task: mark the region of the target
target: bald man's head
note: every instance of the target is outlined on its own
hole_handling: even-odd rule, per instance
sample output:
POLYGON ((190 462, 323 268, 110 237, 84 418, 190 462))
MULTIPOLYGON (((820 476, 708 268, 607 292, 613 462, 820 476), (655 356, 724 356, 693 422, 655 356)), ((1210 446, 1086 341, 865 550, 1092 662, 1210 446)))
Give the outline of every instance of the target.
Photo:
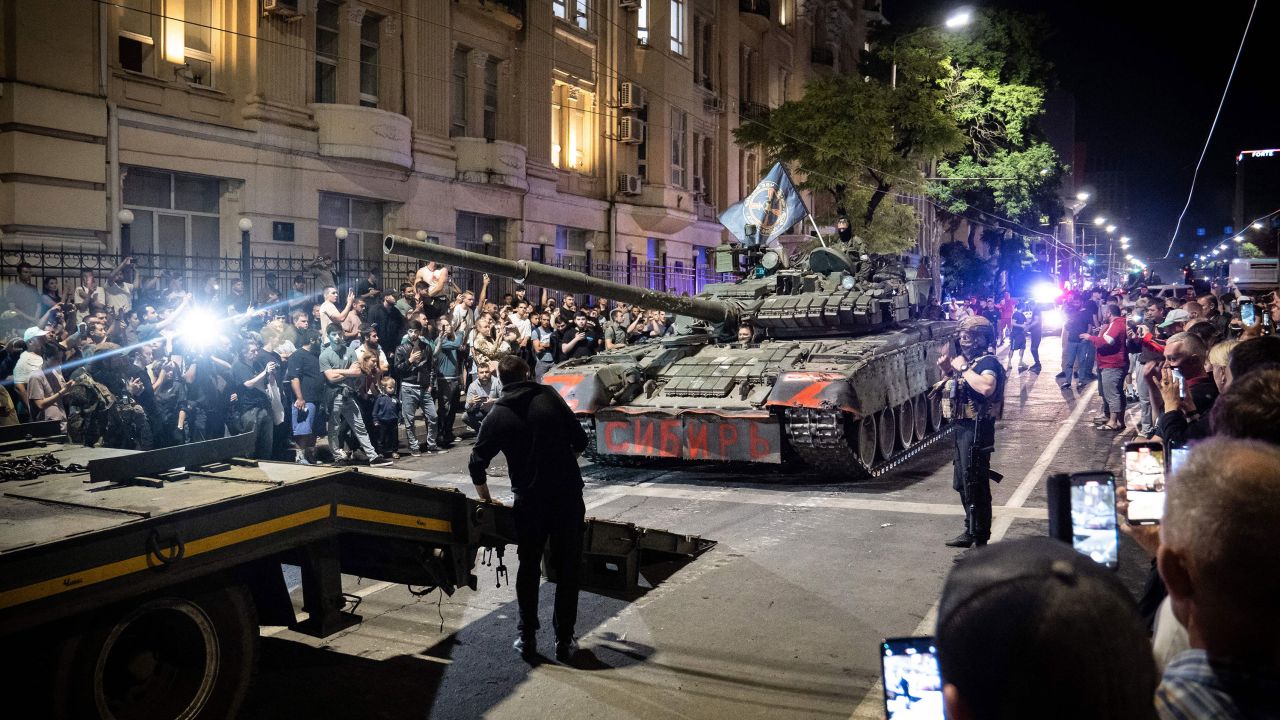
POLYGON ((1186 464, 1169 481, 1158 558, 1159 568, 1172 597, 1176 614, 1192 632, 1194 642, 1211 646, 1240 631, 1244 622, 1257 639, 1280 637, 1280 615, 1275 612, 1276 597, 1280 596, 1280 575, 1273 571, 1280 539, 1280 447, 1253 440, 1210 438, 1195 445, 1186 464))

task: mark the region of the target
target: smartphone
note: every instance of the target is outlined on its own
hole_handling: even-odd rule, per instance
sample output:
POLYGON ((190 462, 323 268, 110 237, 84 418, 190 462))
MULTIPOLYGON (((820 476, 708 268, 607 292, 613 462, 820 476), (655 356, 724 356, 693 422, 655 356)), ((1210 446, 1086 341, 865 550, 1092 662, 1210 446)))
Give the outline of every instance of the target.
POLYGON ((1131 442, 1124 445, 1124 467, 1126 492, 1129 505, 1127 517, 1131 524, 1158 524, 1162 517, 1165 498, 1165 466, 1163 445, 1158 442, 1131 442))
POLYGON ((936 645, 933 637, 886 638, 881 645, 881 660, 885 715, 888 720, 943 720, 945 716, 942 690, 943 684, 937 659, 936 645))
POLYGON ((1178 473, 1189 457, 1190 447, 1174 447, 1168 449, 1168 474, 1171 476, 1178 473))
POLYGON ((1178 368, 1173 368, 1171 372, 1172 377, 1177 381, 1179 390, 1179 398, 1185 398, 1185 380, 1184 376, 1178 368))
POLYGON ((1075 473, 1070 476, 1070 508, 1072 532, 1072 544, 1075 550, 1110 569, 1115 569, 1118 563, 1119 533, 1116 515, 1116 478, 1109 472, 1091 472, 1087 473, 1075 473))
POLYGON ((1249 326, 1254 324, 1255 320, 1255 307, 1253 301, 1241 301, 1239 304, 1239 311, 1242 324, 1249 326))

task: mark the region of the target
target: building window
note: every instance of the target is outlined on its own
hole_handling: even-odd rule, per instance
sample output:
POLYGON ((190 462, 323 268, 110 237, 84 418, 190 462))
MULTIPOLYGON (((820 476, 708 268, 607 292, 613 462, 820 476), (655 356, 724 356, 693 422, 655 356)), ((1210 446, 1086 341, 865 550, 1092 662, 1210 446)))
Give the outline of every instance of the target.
POLYGON ((741 103, 749 103, 755 101, 754 85, 753 52, 750 47, 743 45, 740 52, 740 61, 739 94, 741 103))
POLYGON ((693 39, 694 83, 710 89, 712 86, 711 78, 712 72, 712 34, 713 24, 708 20, 695 14, 694 19, 693 39))
POLYGON ((637 12, 637 39, 640 45, 648 45, 649 39, 649 0, 641 0, 637 12))
POLYGON ((740 193, 741 197, 747 197, 754 189, 759 179, 759 162, 755 154, 751 153, 745 153, 743 158, 741 184, 740 193))
POLYGON ((361 23, 360 50, 360 105, 367 107, 378 107, 379 99, 380 28, 382 18, 365 13, 361 23))
POLYGON ((384 203, 332 193, 320 192, 319 197, 319 254, 346 261, 356 258, 372 263, 380 263, 382 256, 382 241, 384 229, 384 203), (347 228, 348 234, 340 254, 335 230, 340 227, 347 228))
MULTIPOLYGON (((648 139, 649 135, 647 131, 642 134, 642 141, 637 145, 638 171, 638 175, 647 181, 649 177, 647 172, 648 162, 648 139)), ((646 106, 637 112, 637 118, 647 124, 648 116, 648 107, 646 106)))
POLYGON ((670 28, 671 50, 679 55, 685 55, 685 24, 686 0, 671 0, 670 11, 671 24, 670 28))
POLYGON ((213 0, 186 0, 184 17, 185 39, 184 55, 188 68, 188 78, 191 83, 208 87, 213 85, 214 56, 213 51, 213 0))
POLYGON ((487 59, 484 68, 484 93, 483 136, 490 141, 496 139, 497 133, 498 99, 498 61, 494 59, 487 59))
POLYGON ((587 30, 589 26, 589 0, 552 0, 553 15, 558 18, 575 25, 583 30, 587 30))
POLYGON ((710 136, 694 134, 693 149, 693 174, 694 178, 693 189, 700 196, 702 202, 709 203, 713 193, 712 182, 714 163, 713 142, 710 136))
POLYGON ((467 135, 467 105, 468 57, 469 49, 462 47, 457 47, 453 52, 450 94, 451 102, 451 114, 450 137, 461 137, 467 135))
POLYGON ((779 70, 779 105, 788 101, 789 97, 790 71, 781 67, 779 70))
POLYGON ((121 0, 118 42, 118 55, 121 68, 128 71, 150 74, 152 72, 158 14, 153 11, 152 0, 121 0))
POLYGON ((340 44, 339 39, 339 3, 328 0, 320 0, 316 12, 316 45, 314 103, 337 103, 337 70, 340 44))
POLYGON ((685 112, 673 109, 671 115, 671 183, 680 188, 685 188, 687 181, 688 153, 687 142, 688 116, 685 112))
POLYGON ((795 12, 794 7, 794 0, 779 0, 778 6, 779 8, 779 25, 783 27, 789 27, 794 21, 795 12))
POLYGON ((122 174, 123 204, 135 214, 131 232, 133 246, 137 251, 162 255, 162 266, 172 269, 184 269, 188 258, 217 258, 220 254, 219 227, 219 210, 222 188, 220 179, 138 167, 125 167, 122 174))
POLYGON ((553 87, 552 104, 553 109, 552 128, 552 163, 558 168, 589 174, 593 172, 594 162, 594 96, 578 87, 556 82, 553 87))

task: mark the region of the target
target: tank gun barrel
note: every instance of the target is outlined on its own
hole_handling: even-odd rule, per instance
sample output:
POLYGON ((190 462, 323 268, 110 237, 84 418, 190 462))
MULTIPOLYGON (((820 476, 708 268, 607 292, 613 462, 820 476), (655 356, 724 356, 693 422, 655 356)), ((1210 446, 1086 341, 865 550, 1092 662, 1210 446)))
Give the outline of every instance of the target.
POLYGON ((644 308, 658 309, 715 323, 736 322, 739 309, 733 304, 700 298, 678 296, 601 279, 582 273, 523 260, 509 260, 394 235, 386 235, 384 239, 384 253, 402 255, 459 267, 479 272, 508 277, 520 282, 547 287, 567 292, 600 296, 634 304, 644 308))

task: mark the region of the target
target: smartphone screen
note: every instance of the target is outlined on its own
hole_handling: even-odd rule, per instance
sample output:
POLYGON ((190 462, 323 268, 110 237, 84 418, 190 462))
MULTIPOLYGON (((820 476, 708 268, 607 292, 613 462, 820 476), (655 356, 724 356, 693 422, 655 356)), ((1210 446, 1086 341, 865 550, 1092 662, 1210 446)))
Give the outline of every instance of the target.
POLYGON ((1164 451, 1160 443, 1138 442, 1125 444, 1125 474, 1126 492, 1129 505, 1128 518, 1131 523, 1142 524, 1159 523, 1163 513, 1165 494, 1165 474, 1164 451))
POLYGON ((1239 307, 1241 322, 1246 326, 1253 325, 1255 321, 1255 315, 1254 304, 1251 302, 1241 302, 1239 307))
POLYGON ((1081 473, 1072 475, 1070 479, 1071 515, 1074 550, 1111 569, 1115 569, 1118 562, 1119 537, 1116 519, 1116 504, 1115 477, 1110 473, 1081 473))
POLYGON ((1172 475, 1178 472, 1186 461, 1189 456, 1190 451, 1190 447, 1169 448, 1169 474, 1172 475))
POLYGON ((914 637, 910 638, 891 638, 883 641, 881 650, 882 674, 886 719, 891 720, 941 720, 945 717, 942 693, 942 684, 934 637, 914 637))

